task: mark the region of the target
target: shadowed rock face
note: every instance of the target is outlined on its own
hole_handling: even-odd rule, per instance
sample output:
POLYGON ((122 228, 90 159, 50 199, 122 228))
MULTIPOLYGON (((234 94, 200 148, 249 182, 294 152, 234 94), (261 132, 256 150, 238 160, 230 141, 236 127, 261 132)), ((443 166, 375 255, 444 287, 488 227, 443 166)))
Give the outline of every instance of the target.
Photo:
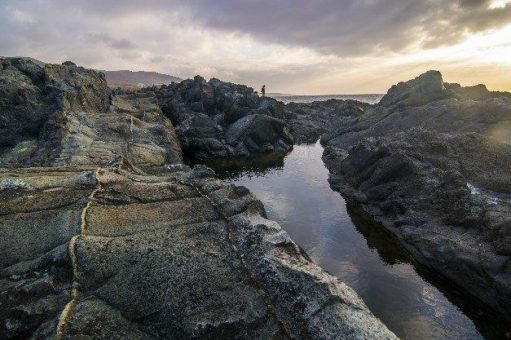
POLYGON ((434 101, 443 99, 449 97, 443 82, 441 73, 437 71, 429 71, 408 82, 402 82, 396 85, 393 85, 379 103, 379 105, 387 107, 402 106, 419 106, 434 101))
POLYGON ((143 91, 136 93, 125 93, 118 91, 111 94, 101 73, 79 67, 71 63, 60 65, 47 64, 42 68, 27 60, 15 58, 3 59, 3 68, 0 72, 0 139, 0 166, 6 167, 64 165, 82 166, 91 165, 105 165, 121 155, 130 160, 135 166, 144 167, 162 166, 167 163, 181 162, 181 153, 180 146, 170 121, 162 116, 155 93, 150 91, 143 91))
POLYGON ((378 104, 367 108, 364 114, 350 120, 342 125, 330 130, 322 136, 321 143, 347 148, 366 137, 385 136, 415 128, 419 128, 447 133, 462 133, 475 132, 492 137, 500 141, 511 142, 511 94, 507 93, 491 92, 480 86, 466 88, 455 84, 443 84, 441 75, 435 71, 431 71, 408 82, 399 84, 391 88, 378 104), (422 99, 418 100, 409 101, 412 97, 422 99))
POLYGON ((356 200, 395 233, 420 261, 436 269, 455 282, 496 309, 507 312, 511 311, 511 269, 508 264, 511 253, 511 169, 511 148, 476 134, 455 136, 421 131, 411 131, 393 136, 364 140, 351 149, 345 158, 336 152, 336 148, 327 148, 324 158, 331 172, 331 183, 349 199, 356 200))
POLYGON ((212 79, 208 82, 198 76, 191 79, 161 87, 157 94, 164 114, 171 119, 172 123, 176 126, 176 132, 181 142, 184 153, 197 160, 245 158, 249 156, 274 152, 284 153, 292 149, 293 139, 284 120, 283 104, 271 98, 259 97, 250 87, 223 82, 217 79, 212 79))
POLYGON ((171 338, 209 337, 265 338, 312 337, 395 338, 373 315, 352 290, 308 260, 279 225, 266 219, 263 206, 246 188, 227 185, 211 176, 213 171, 197 166, 193 171, 184 170, 157 176, 139 175, 120 169, 73 172, 57 168, 6 170, 0 173, 0 183, 4 185, 0 227, 5 233, 1 240, 2 263, 0 281, 2 307, 0 333, 3 338, 21 336, 62 337, 87 336, 94 338, 171 338))
POLYGON ((318 101, 310 103, 293 103, 286 104, 285 109, 286 119, 290 126, 290 131, 293 136, 296 143, 314 143, 324 134, 330 131, 335 131, 341 128, 354 119, 362 115, 371 105, 369 104, 353 100, 345 100, 332 99, 325 101, 318 101))
MULTIPOLYGON (((42 68, 31 61, 20 58, 6 58, 0 60, 0 155, 14 149, 22 158, 33 158, 37 149, 44 148, 37 143, 51 144, 50 139, 52 139, 51 122, 56 125, 62 111, 73 111, 104 112, 108 110, 109 104, 109 92, 102 74, 72 65, 46 65, 42 68)), ((38 155, 41 159, 54 152, 55 145, 44 145, 47 155, 38 155)))
MULTIPOLYGON (((10 72, 28 83, 23 66, 35 74, 47 72, 59 95, 47 97, 43 89, 47 81, 26 86, 15 80, 19 98, 29 98, 33 92, 42 117, 37 129, 30 120, 22 123, 32 127, 34 134, 13 133, 17 145, 2 150, 0 173, 0 338, 72 338, 89 337, 95 339, 210 338, 322 338, 391 339, 396 338, 368 309, 352 290, 314 264, 276 223, 266 219, 263 205, 246 188, 228 185, 214 177, 214 171, 199 165, 192 170, 181 162, 181 149, 171 121, 163 115, 153 90, 102 92, 104 79, 96 73, 80 68, 69 62, 64 65, 46 65, 44 71, 31 65, 3 68, 13 60, 2 60, 1 78, 10 72), (22 153, 29 143, 32 151, 22 153)), ((286 125, 275 117, 256 113, 226 134, 244 144, 250 137, 256 144, 281 135, 286 125)), ((3 84, 0 102, 7 103, 1 117, 11 118, 32 112, 22 100, 13 100, 9 85, 3 84)))
POLYGON ((330 183, 350 200, 358 202, 365 211, 383 224, 396 235, 416 259, 438 271, 473 295, 508 317, 511 313, 511 269, 509 265, 511 253, 511 137, 511 95, 504 93, 490 92, 483 86, 464 88, 456 84, 444 84, 439 72, 429 72, 410 81, 393 86, 379 104, 367 108, 363 114, 324 134, 321 140, 326 147, 323 158, 331 174, 330 183))

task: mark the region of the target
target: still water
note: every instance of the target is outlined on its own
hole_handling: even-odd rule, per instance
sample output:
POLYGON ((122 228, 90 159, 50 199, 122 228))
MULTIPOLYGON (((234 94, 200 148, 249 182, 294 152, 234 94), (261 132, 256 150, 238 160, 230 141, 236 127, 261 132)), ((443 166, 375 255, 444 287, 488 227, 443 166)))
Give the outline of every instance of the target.
POLYGON ((248 187, 264 204, 269 218, 277 221, 310 256, 315 262, 356 290, 374 314, 399 336, 405 339, 464 339, 505 338, 506 329, 501 322, 468 299, 461 293, 413 262, 392 236, 380 226, 362 217, 351 204, 347 205, 341 195, 331 190, 328 183, 328 172, 321 159, 323 147, 318 143, 314 145, 298 145, 284 158, 267 158, 252 162, 222 163, 210 164, 220 176, 229 182, 248 187))

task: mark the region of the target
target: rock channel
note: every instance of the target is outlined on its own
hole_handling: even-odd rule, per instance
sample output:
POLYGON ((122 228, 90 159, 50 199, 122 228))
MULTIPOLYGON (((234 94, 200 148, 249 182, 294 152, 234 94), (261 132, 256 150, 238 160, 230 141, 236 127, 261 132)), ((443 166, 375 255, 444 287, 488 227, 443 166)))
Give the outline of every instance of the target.
MULTIPOLYGON (((223 184, 210 169, 199 165, 191 169, 182 164, 181 142, 188 145, 184 152, 200 153, 198 158, 224 156, 210 148, 195 147, 186 128, 177 133, 167 116, 177 113, 163 104, 170 97, 152 89, 131 92, 109 90, 102 74, 71 64, 38 66, 22 58, 2 58, 0 64, 0 231, 0 338, 60 339, 82 337, 117 339, 186 338, 396 338, 381 322, 374 317, 354 291, 313 263, 276 223, 265 218, 264 206, 246 188, 223 184)), ((291 147, 286 125, 263 103, 267 100, 251 96, 257 103, 248 105, 264 112, 241 117, 228 127, 224 114, 219 127, 235 130, 232 134, 216 131, 223 148, 230 156, 236 140, 250 150, 251 139, 264 152, 281 150, 291 147), (276 128, 271 136, 257 137, 259 126, 276 128), (221 139, 234 134, 231 145, 221 139), (238 121, 250 118, 250 124, 238 121)), ((200 112, 186 117, 178 126, 188 119, 205 119, 200 112)), ((198 78, 180 85, 188 88, 190 82, 205 84, 198 78)), ((184 115, 188 114, 188 106, 198 101, 184 102, 184 115)), ((219 106, 215 106, 215 115, 222 115, 219 106)), ((175 100, 178 106, 182 104, 180 94, 175 100)))
MULTIPOLYGON (((328 103, 286 105, 286 109, 299 120, 291 126, 318 126, 305 136, 313 139, 322 134, 321 141, 325 148, 323 159, 330 172, 330 183, 352 204, 356 204, 395 234, 417 260, 435 270, 465 290, 466 294, 479 299, 510 320, 511 316, 511 94, 488 91, 484 85, 465 87, 444 82, 439 71, 430 71, 412 80, 394 85, 377 105, 364 105, 354 102, 335 103, 335 107, 343 107, 332 119, 332 110, 324 109, 328 103), (333 122, 330 128, 323 122, 329 119, 333 122)), ((291 129, 299 137, 303 130, 291 129)))

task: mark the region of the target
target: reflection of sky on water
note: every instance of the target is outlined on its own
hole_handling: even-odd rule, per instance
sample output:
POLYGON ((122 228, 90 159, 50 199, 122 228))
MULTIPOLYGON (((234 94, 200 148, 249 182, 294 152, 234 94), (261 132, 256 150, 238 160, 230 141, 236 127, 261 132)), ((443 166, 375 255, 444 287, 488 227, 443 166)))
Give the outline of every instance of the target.
MULTIPOLYGON (((409 339, 450 338, 476 339, 481 338, 472 321, 466 316, 437 289, 418 275, 411 264, 400 261, 398 257, 390 264, 382 259, 376 249, 368 247, 368 242, 379 243, 379 247, 387 241, 382 235, 366 234, 367 240, 354 226, 342 197, 330 189, 328 182, 328 172, 321 159, 322 147, 318 144, 309 146, 298 146, 284 159, 284 165, 263 171, 250 169, 232 175, 230 181, 248 187, 265 205, 269 218, 278 221, 296 242, 300 244, 317 263, 355 289, 373 312, 391 329, 401 337, 409 339), (371 241, 370 236, 379 239, 371 241)), ((395 247, 390 252, 400 251, 394 242, 389 241, 387 247, 395 247)))

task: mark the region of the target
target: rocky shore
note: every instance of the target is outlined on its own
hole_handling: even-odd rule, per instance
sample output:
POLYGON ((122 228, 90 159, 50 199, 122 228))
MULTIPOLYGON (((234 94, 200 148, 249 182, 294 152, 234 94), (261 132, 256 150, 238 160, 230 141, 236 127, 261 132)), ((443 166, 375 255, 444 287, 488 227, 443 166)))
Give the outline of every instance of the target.
MULTIPOLYGON (((353 204, 357 204, 368 214, 395 234, 416 260, 435 270, 465 290, 467 294, 477 298, 510 320, 511 312, 511 94, 488 91, 484 85, 468 87, 443 82, 442 75, 436 71, 430 71, 414 79, 393 86, 377 105, 360 106, 360 111, 355 111, 352 103, 346 102, 335 105, 347 107, 331 119, 324 103, 286 105, 288 111, 309 110, 293 126, 312 126, 316 128, 306 135, 313 141, 321 133, 321 142, 325 147, 323 159, 330 172, 331 186, 353 204), (324 122, 326 118, 333 121, 330 129, 324 122)), ((300 137, 301 131, 291 129, 300 137)))
POLYGON ((268 98, 260 98, 248 88, 199 77, 160 88, 129 92, 108 89, 103 74, 79 67, 70 62, 42 67, 21 58, 0 58, 0 231, 0 338, 66 338, 86 337, 102 339, 144 338, 322 338, 391 339, 395 337, 367 308, 354 291, 313 263, 276 223, 267 219, 262 203, 245 188, 223 183, 206 167, 198 165, 191 169, 183 163, 183 156, 199 159, 234 158, 263 153, 284 152, 293 146, 281 104, 268 98))

